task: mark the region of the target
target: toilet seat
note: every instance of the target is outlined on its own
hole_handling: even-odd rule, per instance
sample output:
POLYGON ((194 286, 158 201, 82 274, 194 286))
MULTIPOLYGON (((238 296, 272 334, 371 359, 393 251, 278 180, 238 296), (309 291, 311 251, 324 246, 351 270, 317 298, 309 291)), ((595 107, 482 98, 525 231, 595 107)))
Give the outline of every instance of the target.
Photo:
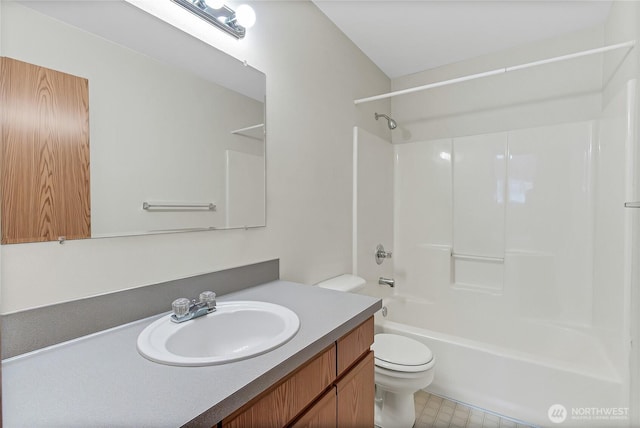
POLYGON ((390 370, 402 372, 417 372, 424 371, 432 367, 433 355, 430 349, 422 343, 404 336, 393 334, 380 333, 375 335, 373 345, 375 365, 390 370))

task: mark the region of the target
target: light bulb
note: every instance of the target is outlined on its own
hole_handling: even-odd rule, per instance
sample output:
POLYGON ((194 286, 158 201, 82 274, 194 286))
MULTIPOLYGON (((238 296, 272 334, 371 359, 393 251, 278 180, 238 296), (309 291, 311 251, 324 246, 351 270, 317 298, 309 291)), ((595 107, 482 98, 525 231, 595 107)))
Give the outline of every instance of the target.
POLYGON ((251 28, 255 24, 256 20, 256 15, 254 10, 248 5, 243 4, 237 7, 235 14, 237 23, 242 26, 246 28, 251 28))
POLYGON ((217 9, 216 10, 221 8, 224 7, 224 0, 207 0, 207 6, 213 9, 217 9))

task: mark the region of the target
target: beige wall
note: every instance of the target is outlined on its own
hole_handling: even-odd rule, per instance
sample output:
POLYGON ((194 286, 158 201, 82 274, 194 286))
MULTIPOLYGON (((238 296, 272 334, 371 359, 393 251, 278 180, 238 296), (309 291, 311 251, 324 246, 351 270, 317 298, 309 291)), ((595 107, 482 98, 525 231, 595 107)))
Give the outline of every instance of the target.
POLYGON ((64 244, 44 243, 1 246, 1 312, 5 313, 169 280, 280 257, 282 279, 313 283, 351 270, 352 129, 355 124, 381 136, 388 136, 388 131, 373 119, 373 110, 380 108, 389 110, 389 102, 374 103, 361 107, 354 107, 353 99, 390 90, 389 79, 332 24, 312 3, 306 1, 254 2, 258 20, 245 40, 239 43, 222 33, 215 46, 267 73, 267 227, 253 230, 237 230, 69 241, 64 244))

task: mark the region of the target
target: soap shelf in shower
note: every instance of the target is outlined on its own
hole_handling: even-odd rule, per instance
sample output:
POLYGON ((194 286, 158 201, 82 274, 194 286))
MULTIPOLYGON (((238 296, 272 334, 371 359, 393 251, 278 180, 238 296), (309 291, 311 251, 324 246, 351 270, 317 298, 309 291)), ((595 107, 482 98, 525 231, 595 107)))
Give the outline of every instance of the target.
POLYGON ((638 202, 626 202, 625 204, 625 208, 640 208, 640 201, 638 202))
POLYGON ((504 257, 497 257, 485 256, 465 254, 455 253, 451 252, 451 257, 458 259, 479 261, 499 263, 504 263, 504 257))

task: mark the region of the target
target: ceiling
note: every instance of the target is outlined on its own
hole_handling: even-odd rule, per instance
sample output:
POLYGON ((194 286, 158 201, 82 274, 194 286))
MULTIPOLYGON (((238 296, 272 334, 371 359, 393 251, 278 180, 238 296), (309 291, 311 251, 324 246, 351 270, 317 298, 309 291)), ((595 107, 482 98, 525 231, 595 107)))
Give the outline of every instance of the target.
POLYGON ((612 1, 586 1, 566 0, 544 1, 498 1, 416 0, 410 1, 388 0, 312 0, 325 13, 390 79, 513 47, 522 44, 569 33, 604 22, 608 15, 612 1))

